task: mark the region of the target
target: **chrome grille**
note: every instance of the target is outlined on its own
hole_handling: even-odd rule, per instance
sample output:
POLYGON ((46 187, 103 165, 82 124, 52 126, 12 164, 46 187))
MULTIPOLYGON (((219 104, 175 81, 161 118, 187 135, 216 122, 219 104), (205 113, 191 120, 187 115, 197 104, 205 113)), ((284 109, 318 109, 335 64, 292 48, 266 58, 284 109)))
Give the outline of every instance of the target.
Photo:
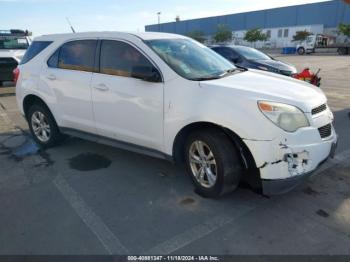
POLYGON ((321 137, 323 139, 328 137, 331 136, 332 128, 331 124, 328 124, 328 125, 321 127, 318 129, 321 137))
POLYGON ((311 111, 312 115, 314 115, 320 113, 326 110, 327 109, 327 105, 325 104, 322 105, 317 107, 311 110, 313 111, 311 111))

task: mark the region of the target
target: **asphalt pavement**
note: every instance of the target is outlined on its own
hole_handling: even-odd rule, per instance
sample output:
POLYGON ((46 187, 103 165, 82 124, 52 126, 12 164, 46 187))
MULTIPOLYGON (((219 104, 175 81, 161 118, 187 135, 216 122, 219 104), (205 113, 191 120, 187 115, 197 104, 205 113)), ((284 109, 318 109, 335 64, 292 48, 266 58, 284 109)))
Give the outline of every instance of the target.
POLYGON ((323 88, 329 99, 329 103, 335 114, 335 126, 341 140, 336 158, 328 163, 303 185, 288 194, 268 198, 253 192, 248 188, 241 187, 231 195, 216 200, 203 198, 195 193, 189 179, 182 168, 161 160, 70 137, 60 146, 44 151, 37 147, 28 133, 26 123, 16 107, 14 87, 0 88, 0 254, 194 254, 345 254, 350 255, 350 119, 348 115, 350 108, 350 57, 326 56, 291 56, 278 58, 294 63, 300 68, 306 66, 313 68, 322 65, 323 88))

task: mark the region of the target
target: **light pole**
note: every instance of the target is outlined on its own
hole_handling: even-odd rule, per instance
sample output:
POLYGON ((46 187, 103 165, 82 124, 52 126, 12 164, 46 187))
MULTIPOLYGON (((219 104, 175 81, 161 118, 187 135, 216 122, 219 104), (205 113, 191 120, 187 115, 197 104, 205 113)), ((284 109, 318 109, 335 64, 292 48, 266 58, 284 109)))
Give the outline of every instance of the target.
POLYGON ((161 12, 157 12, 158 20, 158 30, 160 33, 160 18, 161 12))

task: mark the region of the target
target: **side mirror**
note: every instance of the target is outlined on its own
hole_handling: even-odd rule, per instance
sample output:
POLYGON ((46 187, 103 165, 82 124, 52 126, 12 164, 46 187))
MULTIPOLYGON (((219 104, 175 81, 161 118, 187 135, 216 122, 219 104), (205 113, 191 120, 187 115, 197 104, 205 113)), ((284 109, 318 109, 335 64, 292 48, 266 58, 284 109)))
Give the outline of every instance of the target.
POLYGON ((161 76, 159 72, 155 67, 149 66, 135 66, 132 68, 131 77, 139 79, 150 82, 161 82, 161 76))

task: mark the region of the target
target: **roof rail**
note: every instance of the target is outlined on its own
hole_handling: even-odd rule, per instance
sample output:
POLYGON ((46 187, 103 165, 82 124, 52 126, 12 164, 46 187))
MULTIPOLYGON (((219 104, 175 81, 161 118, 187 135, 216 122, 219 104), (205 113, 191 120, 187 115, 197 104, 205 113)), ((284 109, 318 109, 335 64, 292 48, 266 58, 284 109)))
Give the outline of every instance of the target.
POLYGON ((0 36, 29 36, 30 34, 31 33, 27 30, 13 29, 9 29, 11 30, 0 30, 0 36))

